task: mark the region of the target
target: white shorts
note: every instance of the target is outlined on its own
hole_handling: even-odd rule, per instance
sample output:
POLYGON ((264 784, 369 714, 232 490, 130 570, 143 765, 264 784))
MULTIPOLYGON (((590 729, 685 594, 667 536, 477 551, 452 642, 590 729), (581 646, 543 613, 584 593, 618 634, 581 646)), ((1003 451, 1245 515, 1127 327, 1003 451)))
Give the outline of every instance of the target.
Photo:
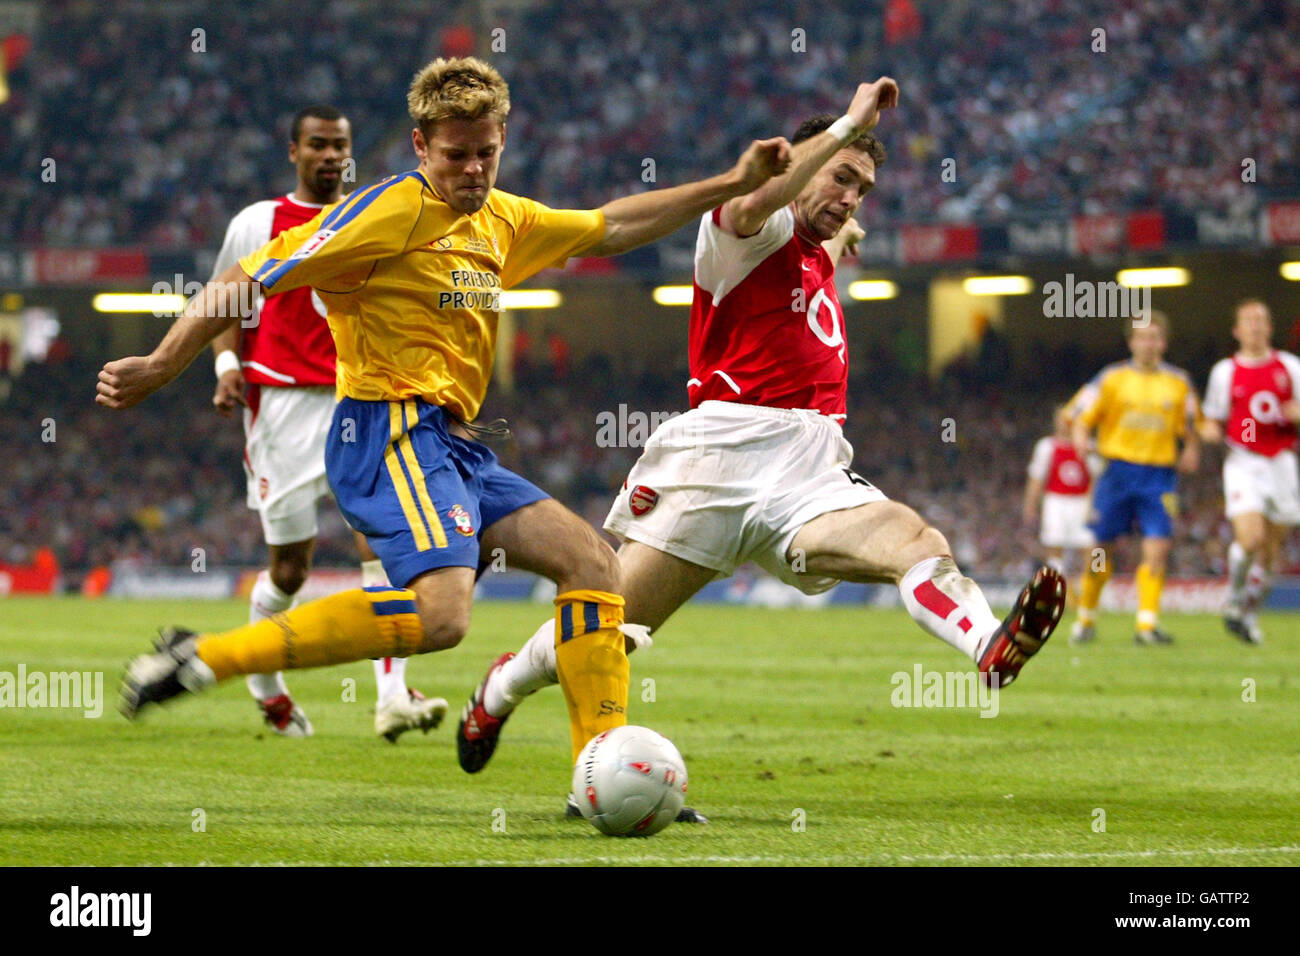
POLYGON ((700 407, 663 423, 647 442, 605 521, 604 528, 621 539, 636 541, 726 575, 750 560, 809 595, 826 591, 838 581, 794 571, 785 557, 794 537, 805 524, 820 515, 886 499, 885 494, 851 471, 852 449, 835 421, 812 411, 779 409, 707 400, 700 407))
POLYGON ((1086 527, 1090 502, 1090 494, 1066 495, 1048 492, 1043 495, 1040 535, 1040 542, 1044 547, 1070 549, 1091 547, 1094 543, 1092 532, 1086 527))
POLYGON ((246 442, 244 465, 247 478, 248 506, 260 514, 266 544, 283 545, 314 538, 318 532, 316 509, 318 500, 331 494, 325 471, 325 444, 335 405, 335 393, 333 387, 279 387, 261 386, 256 416, 249 408, 244 411, 246 442))
POLYGON ((1295 452, 1288 450, 1271 457, 1264 456, 1230 445, 1223 467, 1225 502, 1225 514, 1230 518, 1249 513, 1259 513, 1275 525, 1300 525, 1300 473, 1295 452))

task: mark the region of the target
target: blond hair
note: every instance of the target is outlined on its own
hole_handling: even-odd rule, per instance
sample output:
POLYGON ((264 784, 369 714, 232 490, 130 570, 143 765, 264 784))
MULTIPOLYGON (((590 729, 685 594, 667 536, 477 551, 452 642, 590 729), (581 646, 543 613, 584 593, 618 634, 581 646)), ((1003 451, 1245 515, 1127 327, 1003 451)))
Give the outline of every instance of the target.
POLYGON ((434 124, 440 120, 453 118, 475 120, 485 116, 494 116, 503 124, 510 110, 508 86, 497 70, 476 56, 452 59, 438 58, 421 69, 414 77, 407 95, 409 114, 427 137, 434 124))
POLYGON ((1126 340, 1132 338, 1134 333, 1137 329, 1146 327, 1153 324, 1162 331, 1167 340, 1170 336, 1170 322, 1168 316, 1162 311, 1150 309, 1147 323, 1138 324, 1139 319, 1125 319, 1124 332, 1126 340))

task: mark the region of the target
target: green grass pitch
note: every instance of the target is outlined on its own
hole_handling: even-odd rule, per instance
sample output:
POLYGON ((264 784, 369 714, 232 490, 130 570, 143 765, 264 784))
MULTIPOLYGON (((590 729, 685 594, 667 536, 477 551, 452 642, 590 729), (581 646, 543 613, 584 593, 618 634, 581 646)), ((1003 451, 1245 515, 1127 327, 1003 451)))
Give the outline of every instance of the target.
POLYGON ((61 709, 0 709, 0 864, 353 864, 1122 865, 1295 865, 1300 859, 1300 618, 1269 614, 1266 645, 1253 649, 1227 637, 1216 617, 1170 615, 1173 647, 1135 647, 1128 616, 1102 617, 1096 645, 1070 648, 1063 629, 1000 698, 997 717, 981 718, 978 710, 892 707, 895 672, 966 670, 958 654, 918 630, 902 611, 839 608, 796 612, 695 605, 680 612, 649 650, 633 655, 630 718, 674 739, 690 768, 690 801, 714 820, 709 827, 674 826, 650 840, 615 840, 561 814, 569 779, 567 717, 558 689, 538 694, 511 719, 493 763, 473 777, 458 770, 453 739, 455 716, 493 656, 518 647, 546 612, 542 605, 477 604, 471 634, 458 649, 412 660, 408 682, 451 703, 448 722, 428 736, 410 732, 392 746, 372 734, 374 688, 370 662, 289 674, 290 687, 316 726, 314 739, 287 741, 264 731, 242 680, 146 714, 133 726, 115 712, 117 676, 126 657, 144 650, 157 625, 175 622, 206 629, 236 626, 247 614, 244 604, 12 598, 0 602, 0 672, 104 671, 105 708, 99 720, 61 709), (355 681, 355 703, 344 700, 347 680, 355 681))

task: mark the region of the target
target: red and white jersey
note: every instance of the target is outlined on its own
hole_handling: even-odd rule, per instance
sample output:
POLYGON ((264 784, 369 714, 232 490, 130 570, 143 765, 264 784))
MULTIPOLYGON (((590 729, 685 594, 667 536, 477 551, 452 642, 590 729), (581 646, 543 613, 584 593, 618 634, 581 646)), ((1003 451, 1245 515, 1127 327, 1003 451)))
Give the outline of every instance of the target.
POLYGON ((1229 445, 1267 457, 1273 457, 1283 451, 1297 446, 1297 428, 1282 414, 1282 404, 1296 397, 1300 387, 1300 358, 1288 352, 1271 350, 1268 356, 1258 359, 1245 359, 1238 355, 1216 362, 1210 375, 1203 411, 1205 417, 1225 423, 1225 438, 1229 445))
POLYGON ((1078 496, 1087 494, 1090 487, 1090 474, 1086 463, 1082 460, 1071 442, 1049 436, 1039 439, 1034 448, 1028 469, 1028 476, 1043 483, 1045 491, 1053 494, 1078 496))
POLYGON ((772 214, 757 234, 741 239, 720 228, 720 208, 702 216, 695 253, 694 296, 690 320, 688 396, 693 409, 708 399, 787 409, 811 409, 842 423, 845 417, 848 368, 843 313, 834 284, 834 263, 820 243, 797 233, 791 205, 772 214))
MULTIPOLYGON (((251 384, 270 386, 333 386, 335 382, 336 349, 326 321, 326 307, 312 289, 304 287, 260 300, 255 323, 241 329, 240 353, 245 379, 251 384)), ((231 221, 214 267, 214 277, 261 247, 282 231, 310 220, 320 212, 322 205, 304 203, 287 195, 258 202, 244 208, 231 221)))

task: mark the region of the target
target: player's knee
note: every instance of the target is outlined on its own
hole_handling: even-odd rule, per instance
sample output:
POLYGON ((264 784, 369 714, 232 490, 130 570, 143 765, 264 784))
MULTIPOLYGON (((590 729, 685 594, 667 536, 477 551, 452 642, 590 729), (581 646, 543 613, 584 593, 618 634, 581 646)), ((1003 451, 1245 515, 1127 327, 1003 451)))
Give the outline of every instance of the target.
POLYGON ((302 587, 306 579, 309 569, 306 562, 290 559, 280 559, 272 562, 269 571, 269 577, 276 587, 286 594, 296 594, 302 587))
POLYGON ((1239 534, 1237 538, 1238 543, 1247 554, 1253 556, 1259 552, 1265 543, 1263 531, 1251 529, 1239 534))
POLYGON ((469 614, 467 610, 462 613, 452 611, 448 609, 443 609, 434 615, 421 615, 421 622, 423 630, 421 652, 426 653, 455 647, 462 641, 469 629, 469 614))
POLYGON ((914 520, 908 536, 900 549, 900 555, 909 568, 919 562, 931 558, 951 555, 951 548, 945 536, 936 528, 930 525, 913 512, 911 516, 914 520))
POLYGON ((619 566, 616 554, 608 544, 592 533, 581 548, 576 549, 568 562, 569 566, 558 578, 557 582, 570 582, 573 587, 619 593, 621 588, 619 566))

